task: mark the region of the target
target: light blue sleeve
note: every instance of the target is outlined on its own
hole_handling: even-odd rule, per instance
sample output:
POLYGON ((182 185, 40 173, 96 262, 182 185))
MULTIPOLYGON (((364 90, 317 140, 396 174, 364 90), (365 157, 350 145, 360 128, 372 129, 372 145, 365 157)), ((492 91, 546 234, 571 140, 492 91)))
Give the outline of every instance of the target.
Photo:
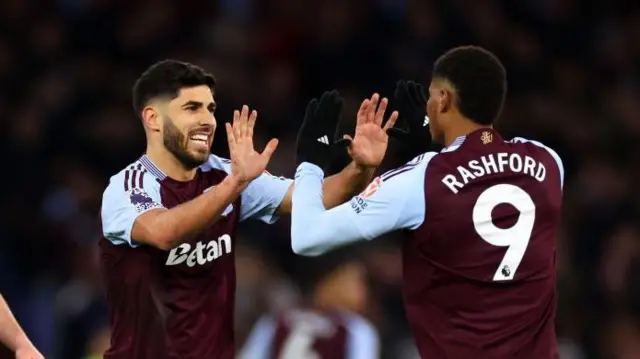
POLYGON ((538 141, 530 140, 520 137, 515 137, 509 142, 522 143, 531 143, 535 145, 543 148, 547 150, 555 161, 558 167, 560 178, 560 183, 561 189, 563 189, 564 181, 564 176, 565 172, 563 162, 557 152, 542 143, 538 141))
POLYGON ((131 238, 132 227, 137 217, 142 214, 154 209, 164 208, 161 201, 160 190, 160 184, 154 176, 145 171, 129 169, 121 172, 111 178, 109 184, 103 194, 101 209, 101 216, 103 235, 114 244, 118 245, 126 243, 133 247, 140 245, 131 238))
POLYGON ((378 333, 372 324, 363 318, 353 315, 349 315, 347 322, 347 329, 349 334, 347 342, 347 359, 378 359, 380 356, 380 346, 378 333))
MULTIPOLYGON (((293 181, 293 180, 282 177, 275 176, 265 171, 265 172, 251 182, 241 194, 241 199, 240 222, 250 218, 257 219, 269 224, 276 222, 278 217, 275 213, 279 207, 293 181)), ((230 160, 211 155, 208 165, 214 168, 222 169, 227 173, 231 173, 231 164, 230 160)))
POLYGON ((322 193, 323 172, 319 167, 309 163, 302 163, 297 169, 293 194, 292 225, 291 230, 292 248, 295 253, 308 256, 316 256, 351 243, 375 238, 390 231, 401 229, 415 229, 423 223, 425 215, 424 180, 428 163, 437 153, 431 152, 418 156, 404 165, 375 178, 363 192, 348 202, 329 210, 323 208, 322 193))
POLYGON ((275 213, 282 202, 289 188, 292 184, 293 180, 282 177, 278 177, 266 172, 253 180, 241 194, 241 208, 240 221, 250 218, 258 219, 269 224, 276 222, 278 217, 275 213))
POLYGON ((273 337, 275 329, 275 319, 270 316, 265 316, 258 321, 246 341, 237 359, 269 359, 271 352, 271 346, 273 341, 273 337))

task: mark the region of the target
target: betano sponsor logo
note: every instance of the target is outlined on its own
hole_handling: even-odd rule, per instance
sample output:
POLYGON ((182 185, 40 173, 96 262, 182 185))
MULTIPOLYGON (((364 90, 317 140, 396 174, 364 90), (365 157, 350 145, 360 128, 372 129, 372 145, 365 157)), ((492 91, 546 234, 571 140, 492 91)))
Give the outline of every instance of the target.
POLYGON ((231 238, 228 234, 224 234, 217 239, 206 243, 200 241, 193 245, 188 243, 184 243, 173 249, 169 253, 166 263, 167 266, 173 266, 185 263, 188 267, 193 267, 197 265, 201 266, 211 262, 223 255, 231 252, 231 238))

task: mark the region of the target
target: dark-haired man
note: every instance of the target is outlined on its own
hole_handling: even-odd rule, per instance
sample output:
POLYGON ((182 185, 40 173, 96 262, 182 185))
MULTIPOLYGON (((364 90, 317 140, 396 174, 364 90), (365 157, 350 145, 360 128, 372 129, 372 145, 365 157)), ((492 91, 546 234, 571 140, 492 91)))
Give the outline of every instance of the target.
POLYGON ((350 243, 372 239, 392 230, 402 229, 410 233, 403 245, 403 292, 407 315, 422 358, 545 359, 557 358, 554 324, 556 308, 556 233, 559 228, 564 170, 560 158, 554 151, 540 143, 519 138, 506 141, 491 127, 501 112, 506 93, 506 72, 499 60, 487 50, 472 45, 449 50, 435 62, 427 102, 419 84, 400 82, 396 90, 401 120, 411 124, 407 130, 397 132, 417 148, 428 145, 429 139, 419 130, 428 124, 432 139, 446 147, 441 151, 421 153, 411 161, 376 178, 365 191, 346 204, 326 211, 318 200, 323 171, 315 164, 298 160, 293 198, 292 231, 292 247, 299 254, 313 256, 350 243))
MULTIPOLYGON (((105 354, 106 359, 229 359, 234 357, 233 308, 235 287, 234 244, 237 223, 252 217, 272 224, 280 214, 291 212, 292 180, 270 175, 265 169, 277 145, 277 140, 271 140, 261 154, 254 150, 253 131, 257 113, 246 106, 234 113, 233 123, 225 123, 231 159, 223 159, 210 153, 215 127, 214 77, 198 67, 184 62, 166 60, 155 64, 142 74, 133 88, 134 109, 142 121, 147 139, 146 154, 112 177, 104 193, 101 214, 104 239, 100 241, 101 259, 109 306, 112 335, 110 348, 105 354)), ((337 206, 365 186, 376 165, 380 162, 386 149, 386 131, 379 126, 369 132, 384 137, 382 143, 374 138, 356 151, 354 158, 359 159, 339 173, 326 179, 323 200, 327 207, 337 206)), ((299 143, 311 152, 331 147, 342 104, 338 92, 332 91, 310 102, 303 124, 308 136, 299 137, 299 143)), ((376 94, 372 101, 363 103, 362 112, 375 111, 379 98, 376 94)), ((387 103, 384 98, 378 111, 383 113, 387 103)))

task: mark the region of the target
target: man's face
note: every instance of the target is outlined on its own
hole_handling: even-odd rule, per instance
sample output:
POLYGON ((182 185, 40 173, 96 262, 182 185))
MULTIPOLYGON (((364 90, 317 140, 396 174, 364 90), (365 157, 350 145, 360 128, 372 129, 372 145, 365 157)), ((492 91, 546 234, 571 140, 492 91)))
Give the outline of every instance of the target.
POLYGON ((209 87, 205 85, 181 89, 178 96, 169 102, 163 114, 162 133, 164 146, 188 168, 194 168, 206 162, 209 156, 216 124, 214 113, 216 106, 212 92, 209 87))
POLYGON ((442 103, 443 102, 444 90, 440 83, 434 80, 431 83, 429 87, 429 98, 428 98, 426 111, 429 118, 429 128, 433 143, 444 144, 444 132, 441 125, 442 125, 440 116, 443 108, 442 103))

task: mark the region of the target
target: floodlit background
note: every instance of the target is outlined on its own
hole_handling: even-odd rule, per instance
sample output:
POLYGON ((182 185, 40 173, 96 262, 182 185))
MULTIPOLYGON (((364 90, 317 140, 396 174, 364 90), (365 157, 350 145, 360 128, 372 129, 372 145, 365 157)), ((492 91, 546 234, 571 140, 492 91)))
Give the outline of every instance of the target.
MULTIPOLYGON (((377 91, 390 97, 397 79, 413 79, 428 84, 431 64, 445 49, 462 44, 480 44, 495 52, 508 68, 510 93, 499 127, 509 137, 517 135, 541 141, 560 152, 566 167, 564 226, 559 236, 560 306, 557 323, 563 359, 594 358, 631 359, 640 354, 640 247, 637 182, 640 165, 640 13, 636 1, 522 0, 517 1, 465 0, 223 0, 217 1, 1 0, 0 5, 0 145, 3 167, 0 201, 0 288, 29 334, 49 359, 78 359, 103 349, 108 337, 105 306, 97 263, 98 214, 102 192, 109 178, 144 151, 144 133, 130 106, 130 89, 137 75, 153 62, 169 57, 194 62, 217 76, 218 122, 230 120, 232 110, 246 103, 260 111, 257 133, 263 145, 268 136, 278 136, 282 142, 268 170, 277 174, 292 176, 294 140, 307 101, 327 89, 338 88, 349 101, 343 116, 353 119, 358 102, 377 91)), ((296 290, 287 274, 297 271, 289 245, 289 223, 285 220, 273 226, 243 226, 235 251, 238 264, 237 317, 238 345, 259 315, 296 301, 296 290)), ((383 339, 384 358, 415 359, 400 296, 401 277, 398 236, 365 245, 372 291, 367 316, 375 323, 383 339)), ((223 131, 218 131, 213 152, 226 155, 223 131)))

